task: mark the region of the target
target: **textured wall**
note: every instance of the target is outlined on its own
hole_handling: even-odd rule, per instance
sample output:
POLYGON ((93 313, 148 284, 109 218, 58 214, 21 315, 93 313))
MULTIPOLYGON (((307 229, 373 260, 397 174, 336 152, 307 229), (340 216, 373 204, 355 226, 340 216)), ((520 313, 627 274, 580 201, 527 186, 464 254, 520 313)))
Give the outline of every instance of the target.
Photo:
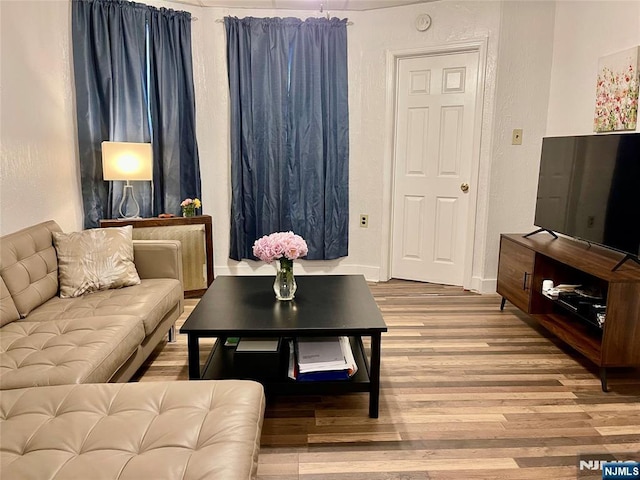
POLYGON ((640 0, 625 1, 558 2, 557 7, 549 108, 546 134, 550 136, 588 134, 593 133, 593 123, 598 59, 603 56, 640 45, 640 0))
POLYGON ((1 160, 0 169, 0 234, 5 234, 44 220, 55 219, 65 231, 82 228, 79 180, 76 165, 75 109, 72 90, 70 33, 69 28, 70 4, 67 0, 50 0, 46 1, 0 1, 1 42, 0 95, 1 112, 0 127, 1 160))
POLYGON ((541 140, 545 131, 553 46, 555 5, 551 2, 504 2, 500 32, 500 39, 491 163, 489 179, 490 191, 487 209, 487 227, 483 245, 476 248, 476 270, 479 274, 474 280, 474 289, 485 292, 495 291, 500 233, 526 232, 532 230, 533 214, 535 205, 541 140), (523 145, 512 145, 512 132, 514 128, 523 128, 523 145))
POLYGON ((488 292, 495 288, 500 233, 527 232, 533 229, 537 182, 542 136, 549 136, 593 133, 593 116, 595 105, 595 85, 598 57, 640 44, 640 1, 561 1, 553 3, 539 2, 504 2, 501 27, 495 123, 490 181, 491 189, 485 250, 476 248, 476 260, 481 258, 484 264, 480 280, 474 286, 479 290, 488 292), (511 146, 511 132, 513 128, 524 128, 523 146, 511 146))

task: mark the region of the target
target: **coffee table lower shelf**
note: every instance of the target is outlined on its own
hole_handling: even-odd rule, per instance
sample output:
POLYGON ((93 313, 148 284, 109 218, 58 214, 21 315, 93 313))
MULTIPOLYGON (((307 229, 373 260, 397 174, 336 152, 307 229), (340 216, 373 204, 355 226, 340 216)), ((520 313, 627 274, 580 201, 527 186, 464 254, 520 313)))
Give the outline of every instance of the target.
MULTIPOLYGON (((376 412, 370 411, 370 416, 378 418, 377 405, 379 392, 378 387, 372 388, 372 383, 370 379, 370 366, 364 345, 360 336, 349 336, 352 351, 359 370, 348 380, 330 381, 298 381, 289 378, 287 374, 287 365, 284 361, 279 372, 271 378, 250 378, 263 384, 267 395, 329 395, 362 392, 368 392, 375 397, 376 412)), ((216 342, 201 372, 201 378, 217 380, 222 379, 236 379, 243 378, 234 367, 234 347, 224 346, 226 338, 220 337, 216 342)))

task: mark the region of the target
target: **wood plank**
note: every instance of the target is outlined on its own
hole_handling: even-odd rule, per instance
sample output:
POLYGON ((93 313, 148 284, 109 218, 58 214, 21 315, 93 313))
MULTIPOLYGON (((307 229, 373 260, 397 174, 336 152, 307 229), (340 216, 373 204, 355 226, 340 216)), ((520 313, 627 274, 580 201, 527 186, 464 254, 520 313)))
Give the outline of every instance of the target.
MULTIPOLYGON (((419 480, 498 479, 523 480, 547 478, 576 480, 579 455, 589 453, 636 454, 640 449, 640 369, 611 369, 609 373, 610 393, 601 392, 596 367, 509 304, 501 313, 498 295, 479 295, 454 287, 394 280, 369 286, 390 329, 382 338, 381 394, 380 419, 368 418, 368 395, 274 397, 268 399, 262 438, 258 478, 272 480, 419 480)), ((182 380, 188 379, 186 335, 178 335, 177 344, 162 343, 135 378, 139 381, 182 380)), ((188 298, 185 313, 178 321, 179 327, 198 300, 188 298)), ((205 339, 202 344, 211 346, 214 340, 205 339)))

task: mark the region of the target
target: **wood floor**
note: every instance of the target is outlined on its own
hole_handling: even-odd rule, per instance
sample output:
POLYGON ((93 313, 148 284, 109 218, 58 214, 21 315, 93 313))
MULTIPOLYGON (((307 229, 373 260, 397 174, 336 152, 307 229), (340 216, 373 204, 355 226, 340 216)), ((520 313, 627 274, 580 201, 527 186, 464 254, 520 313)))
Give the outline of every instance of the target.
MULTIPOLYGON (((309 480, 546 479, 602 478, 599 474, 589 477, 578 469, 578 459, 612 458, 640 461, 640 370, 627 369, 610 372, 610 393, 601 392, 597 368, 537 326, 509 303, 501 313, 498 295, 478 295, 453 287, 394 280, 369 286, 390 330, 382 337, 381 393, 380 419, 369 419, 367 394, 355 394, 333 397, 278 397, 269 400, 265 414, 258 475, 261 480, 309 480)), ((186 337, 179 334, 177 344, 160 344, 157 353, 139 373, 138 381, 188 379, 186 337)), ((189 299, 179 326, 198 302, 189 299)))

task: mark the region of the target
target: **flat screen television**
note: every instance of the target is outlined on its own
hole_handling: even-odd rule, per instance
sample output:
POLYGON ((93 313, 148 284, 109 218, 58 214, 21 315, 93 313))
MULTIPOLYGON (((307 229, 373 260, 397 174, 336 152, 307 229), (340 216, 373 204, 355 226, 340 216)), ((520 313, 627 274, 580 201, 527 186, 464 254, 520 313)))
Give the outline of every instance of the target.
POLYGON ((541 228, 611 248, 637 258, 640 254, 640 133, 551 137, 543 138, 534 225, 541 228))

